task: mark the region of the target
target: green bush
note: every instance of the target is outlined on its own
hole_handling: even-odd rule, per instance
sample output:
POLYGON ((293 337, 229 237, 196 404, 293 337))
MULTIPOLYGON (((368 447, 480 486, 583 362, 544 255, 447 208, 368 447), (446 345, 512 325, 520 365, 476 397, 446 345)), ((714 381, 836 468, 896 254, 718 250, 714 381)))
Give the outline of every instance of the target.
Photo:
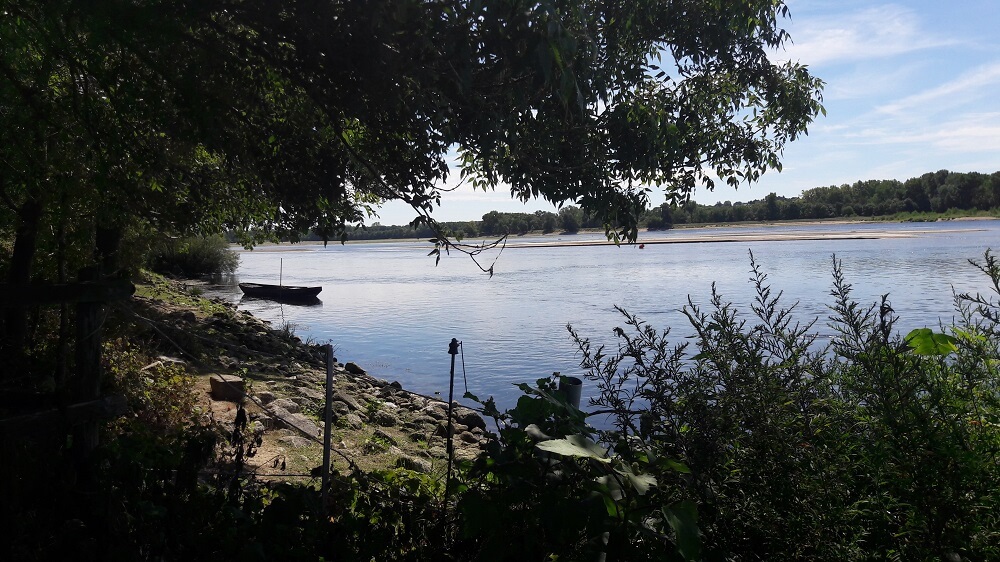
MULTIPOLYGON (((809 324, 794 323, 792 306, 785 309, 750 256, 757 297, 748 318, 714 291, 708 310, 689 303, 684 311, 696 333, 693 343, 671 344, 667 336, 623 311, 626 328, 616 328, 617 350, 596 347, 574 332, 590 380, 598 384, 593 406, 610 413, 611 429, 600 432, 600 441, 615 444, 616 453, 626 456, 639 447, 682 462, 691 472, 660 471, 650 466, 660 494, 672 501, 682 497, 696 504, 704 560, 983 560, 1000 558, 1000 399, 999 303, 993 298, 957 294, 958 323, 939 333, 923 328, 903 337, 894 331, 896 319, 888 299, 866 307, 851 300, 851 290, 835 258, 831 324, 837 336, 823 347, 809 324)), ((984 263, 978 264, 1000 296, 1000 265, 988 251, 984 263)))
POLYGON ((204 237, 193 236, 182 238, 164 238, 153 245, 148 258, 148 265, 154 271, 161 273, 187 277, 218 274, 230 274, 235 272, 239 265, 239 255, 229 248, 229 243, 221 236, 204 237))

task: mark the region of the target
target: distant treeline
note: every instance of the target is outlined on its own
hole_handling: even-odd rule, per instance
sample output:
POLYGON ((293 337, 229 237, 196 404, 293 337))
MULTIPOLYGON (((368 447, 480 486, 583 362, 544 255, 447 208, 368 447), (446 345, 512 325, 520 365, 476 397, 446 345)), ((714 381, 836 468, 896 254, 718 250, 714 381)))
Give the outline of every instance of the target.
POLYGON ((849 185, 818 187, 804 191, 800 197, 787 198, 771 193, 763 199, 744 203, 719 203, 709 206, 691 202, 679 208, 665 204, 648 212, 645 223, 649 229, 668 228, 673 224, 698 223, 727 223, 749 221, 767 221, 863 217, 883 217, 906 213, 984 212, 1000 213, 1000 171, 992 174, 972 173, 957 173, 941 170, 904 181, 894 180, 865 180, 849 185))
MULTIPOLYGON (((723 223, 864 217, 886 217, 907 213, 956 213, 985 212, 1000 216, 1000 174, 958 173, 941 170, 904 181, 894 180, 868 180, 839 186, 819 187, 804 191, 801 196, 789 198, 770 193, 762 199, 748 202, 724 202, 706 206, 692 201, 679 207, 665 203, 646 212, 640 224, 650 230, 670 229, 674 224, 723 223)), ((480 221, 446 222, 441 224, 453 234, 466 238, 514 234, 565 232, 574 233, 582 229, 603 227, 599 220, 589 216, 576 206, 566 206, 557 212, 511 213, 492 211, 484 215, 480 221)), ((387 226, 375 223, 367 227, 349 229, 348 240, 367 240, 413 238, 432 238, 436 234, 424 224, 415 229, 410 226, 387 226)))
MULTIPOLYGON (((599 220, 589 216, 577 206, 567 206, 557 212, 537 211, 533 213, 508 213, 492 211, 484 215, 480 221, 449 222, 438 223, 450 233, 465 238, 481 236, 500 236, 506 234, 520 235, 532 232, 552 233, 557 231, 574 233, 585 228, 600 228, 604 226, 599 220)), ((375 223, 364 227, 355 227, 348 230, 348 240, 373 240, 419 238, 431 238, 436 236, 435 232, 425 224, 415 228, 408 225, 398 225, 388 226, 375 223)), ((319 236, 311 233, 303 240, 320 240, 319 236)))

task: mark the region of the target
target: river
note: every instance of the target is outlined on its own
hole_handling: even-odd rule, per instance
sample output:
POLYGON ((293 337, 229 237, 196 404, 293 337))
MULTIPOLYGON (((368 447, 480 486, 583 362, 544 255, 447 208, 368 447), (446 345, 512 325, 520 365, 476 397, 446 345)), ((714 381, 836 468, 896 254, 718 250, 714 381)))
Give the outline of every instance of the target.
POLYGON ((237 291, 223 292, 243 309, 278 326, 288 323, 301 338, 334 345, 340 362, 354 361, 378 377, 401 382, 405 388, 422 393, 447 395, 449 372, 448 342, 454 337, 463 342, 456 369, 456 396, 465 392, 462 361, 469 390, 481 397, 494 395, 502 406, 511 406, 520 392, 512 385, 552 374, 580 374, 578 352, 565 327, 569 324, 596 343, 616 344, 612 329, 624 324, 613 306, 619 305, 659 328, 670 327, 678 344, 692 331, 680 310, 688 301, 706 305, 713 281, 720 293, 748 316, 754 295, 749 276, 751 252, 787 305, 799 301, 796 318, 804 322, 819 317, 815 330, 827 339, 833 254, 838 258, 859 302, 871 303, 887 292, 903 333, 915 327, 935 327, 953 317, 952 288, 960 292, 988 292, 988 278, 967 263, 970 258, 981 260, 985 249, 1000 246, 1000 220, 926 223, 800 225, 679 230, 642 235, 640 241, 675 242, 616 246, 549 246, 553 243, 602 241, 603 235, 553 235, 513 239, 497 259, 492 279, 463 254, 444 255, 436 267, 427 242, 412 242, 269 246, 242 252, 238 280, 271 283, 294 285, 322 285, 321 305, 305 307, 242 298, 237 291))

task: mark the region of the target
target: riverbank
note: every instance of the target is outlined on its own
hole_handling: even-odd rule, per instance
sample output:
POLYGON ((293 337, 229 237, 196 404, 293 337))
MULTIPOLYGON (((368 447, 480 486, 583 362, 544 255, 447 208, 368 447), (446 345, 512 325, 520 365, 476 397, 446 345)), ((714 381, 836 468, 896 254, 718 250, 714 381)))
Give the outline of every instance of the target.
MULTIPOLYGON (((854 240, 900 238, 911 238, 924 232, 916 229, 910 230, 868 228, 861 230, 845 232, 825 232, 812 230, 794 231, 796 227, 808 228, 819 226, 906 224, 914 221, 858 219, 854 220, 839 218, 826 220, 807 220, 764 222, 750 222, 677 225, 671 230, 641 230, 635 244, 679 244, 725 242, 769 242, 823 240, 854 240), (738 230, 755 230, 744 234, 738 230)), ((604 231, 600 229, 585 229, 575 233, 553 233, 543 234, 539 232, 509 236, 504 248, 536 248, 586 246, 607 246, 616 244, 604 238, 604 231), (602 238, 583 238, 596 235, 602 238)), ((941 233, 972 232, 982 230, 974 226, 976 222, 1000 220, 995 217, 968 216, 919 222, 959 222, 963 225, 936 231, 941 233)), ((285 243, 267 243, 256 246, 253 251, 293 251, 298 247, 304 251, 316 245, 322 245, 323 241, 304 241, 293 244, 285 243)), ((411 238, 395 239, 358 240, 348 241, 346 244, 407 243, 427 245, 427 240, 411 238)), ((494 237, 475 237, 484 243, 492 242, 494 237)), ((477 244, 472 240, 462 240, 466 244, 477 244)))
MULTIPOLYGON (((325 407, 326 356, 323 347, 299 340, 287 327, 273 326, 218 298, 204 299, 201 282, 177 282, 155 276, 139 283, 131 306, 143 326, 151 331, 164 355, 160 361, 183 362, 194 379, 196 414, 202 423, 216 425, 224 435, 233 431, 239 398, 223 400, 212 393, 212 378, 242 379, 246 390, 243 402, 254 433, 262 439, 256 455, 248 461, 248 470, 264 478, 311 478, 322 460, 322 417, 325 407)), ((333 402, 334 419, 332 435, 334 467, 343 470, 400 467, 436 475, 446 470, 447 402, 407 391, 398 383, 369 376, 362 367, 349 362, 335 362, 333 402)), ((456 459, 471 458, 477 455, 487 427, 478 413, 460 406, 454 416, 456 459)))

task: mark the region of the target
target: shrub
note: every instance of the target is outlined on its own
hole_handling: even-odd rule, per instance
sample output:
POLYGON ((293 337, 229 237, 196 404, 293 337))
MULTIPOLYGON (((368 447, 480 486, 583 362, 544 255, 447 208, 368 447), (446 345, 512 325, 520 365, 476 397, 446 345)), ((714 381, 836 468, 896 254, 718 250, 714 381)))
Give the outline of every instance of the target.
MULTIPOLYGON (((582 364, 600 392, 591 405, 610 413, 610 429, 599 432, 600 441, 614 445, 616 453, 628 456, 643 448, 684 463, 689 474, 649 467, 663 497, 688 499, 698 506, 698 522, 706 560, 855 560, 996 559, 1000 554, 1000 469, 995 461, 1000 450, 1000 391, 998 386, 1000 302, 982 296, 956 295, 959 323, 943 332, 915 330, 905 338, 894 332, 896 319, 887 296, 872 306, 861 306, 850 298, 851 289, 834 258, 834 303, 830 320, 836 335, 831 344, 821 347, 811 325, 792 321, 794 306, 783 308, 751 256, 752 279, 758 294, 747 319, 713 290, 708 310, 689 304, 684 311, 696 333, 693 345, 669 343, 669 331, 659 332, 623 310, 626 328, 616 328, 617 350, 596 347, 573 331, 583 357, 582 364)), ((988 251, 984 264, 978 264, 1000 295, 1000 265, 988 251)))
POLYGON ((148 259, 149 267, 156 272, 188 277, 207 275, 233 273, 239 266, 239 255, 230 249, 228 242, 222 236, 202 237, 195 236, 182 238, 165 238, 154 244, 148 259))

